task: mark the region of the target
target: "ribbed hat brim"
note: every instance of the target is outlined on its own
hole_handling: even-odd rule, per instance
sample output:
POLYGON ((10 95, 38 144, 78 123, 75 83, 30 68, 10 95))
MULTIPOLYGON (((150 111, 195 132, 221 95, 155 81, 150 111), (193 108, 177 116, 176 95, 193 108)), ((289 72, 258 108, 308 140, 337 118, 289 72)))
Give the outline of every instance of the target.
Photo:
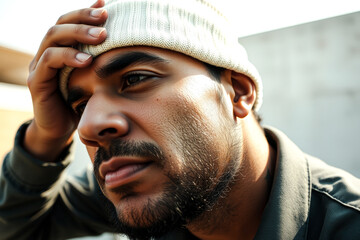
MULTIPOLYGON (((257 111, 260 107, 262 103, 262 84, 260 76, 255 67, 249 62, 246 51, 238 42, 237 36, 233 34, 234 30, 224 15, 212 5, 204 0, 183 0, 179 1, 171 0, 112 0, 107 2, 104 8, 107 10, 109 16, 104 26, 107 31, 107 38, 102 44, 96 45, 80 45, 78 49, 95 57, 114 48, 134 46, 148 46, 161 48, 171 50, 182 53, 209 64, 238 72, 247 76, 253 81, 256 88, 256 99, 253 109, 257 111)), ((67 98, 67 84, 69 75, 73 69, 69 67, 65 67, 60 74, 60 89, 66 100, 67 98)))

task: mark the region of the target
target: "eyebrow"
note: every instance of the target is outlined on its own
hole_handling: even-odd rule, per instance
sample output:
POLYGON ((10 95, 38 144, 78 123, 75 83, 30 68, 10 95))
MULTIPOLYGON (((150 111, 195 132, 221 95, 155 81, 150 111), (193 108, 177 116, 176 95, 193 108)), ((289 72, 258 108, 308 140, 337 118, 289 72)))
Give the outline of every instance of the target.
POLYGON ((120 54, 114 57, 106 64, 96 69, 95 70, 95 71, 99 78, 105 78, 111 75, 115 72, 125 68, 132 65, 142 64, 146 63, 147 64, 170 63, 166 60, 155 55, 143 52, 131 52, 124 54, 120 54))
MULTIPOLYGON (((99 78, 105 78, 120 70, 125 68, 129 66, 144 63, 152 64, 165 63, 169 63, 169 61, 159 57, 158 56, 143 52, 138 52, 131 52, 124 54, 120 54, 114 57, 107 63, 105 65, 95 69, 95 71, 99 78)), ((70 106, 75 102, 82 98, 87 93, 79 87, 70 88, 68 93, 67 104, 70 106)))

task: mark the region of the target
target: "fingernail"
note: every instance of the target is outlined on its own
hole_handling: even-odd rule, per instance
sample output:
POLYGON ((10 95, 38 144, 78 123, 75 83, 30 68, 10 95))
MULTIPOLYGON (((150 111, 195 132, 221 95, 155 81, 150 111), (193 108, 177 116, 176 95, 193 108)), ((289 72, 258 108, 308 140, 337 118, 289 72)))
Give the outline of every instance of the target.
POLYGON ((91 56, 91 55, 83 53, 77 53, 76 56, 75 56, 78 61, 83 62, 87 61, 91 56))
POLYGON ((94 37, 99 37, 99 36, 101 33, 102 32, 106 29, 103 28, 90 28, 88 32, 89 34, 90 35, 94 37))
POLYGON ((96 17, 97 18, 101 16, 104 11, 104 9, 96 9, 92 10, 90 14, 91 14, 92 17, 96 17))

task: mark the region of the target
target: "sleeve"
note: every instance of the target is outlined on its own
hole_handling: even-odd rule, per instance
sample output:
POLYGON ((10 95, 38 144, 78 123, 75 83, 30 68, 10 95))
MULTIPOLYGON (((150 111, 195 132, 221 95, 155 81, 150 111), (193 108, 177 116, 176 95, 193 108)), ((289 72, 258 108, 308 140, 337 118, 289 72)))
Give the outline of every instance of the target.
POLYGON ((75 177, 69 176, 64 171, 71 161, 73 145, 64 151, 59 162, 55 163, 47 163, 34 158, 22 148, 21 144, 27 126, 25 123, 18 131, 15 140, 15 145, 11 152, 7 154, 4 160, 0 175, 0 240, 23 239, 64 239, 83 236, 98 235, 104 232, 112 232, 112 225, 107 216, 105 208, 109 205, 109 201, 103 196, 92 172, 92 168, 90 165, 82 174, 75 177))

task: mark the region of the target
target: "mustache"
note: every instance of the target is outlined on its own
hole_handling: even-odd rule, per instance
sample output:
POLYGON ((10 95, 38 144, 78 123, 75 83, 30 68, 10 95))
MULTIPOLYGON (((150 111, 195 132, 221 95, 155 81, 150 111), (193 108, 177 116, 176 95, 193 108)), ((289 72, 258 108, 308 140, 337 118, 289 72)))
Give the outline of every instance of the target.
POLYGON ((94 170, 97 175, 99 167, 103 161, 107 161, 113 157, 122 156, 128 156, 141 157, 154 160, 158 162, 163 167, 165 157, 163 151, 158 146, 154 144, 149 142, 139 141, 139 142, 120 139, 115 139, 111 141, 108 150, 101 146, 97 151, 94 158, 94 170))

